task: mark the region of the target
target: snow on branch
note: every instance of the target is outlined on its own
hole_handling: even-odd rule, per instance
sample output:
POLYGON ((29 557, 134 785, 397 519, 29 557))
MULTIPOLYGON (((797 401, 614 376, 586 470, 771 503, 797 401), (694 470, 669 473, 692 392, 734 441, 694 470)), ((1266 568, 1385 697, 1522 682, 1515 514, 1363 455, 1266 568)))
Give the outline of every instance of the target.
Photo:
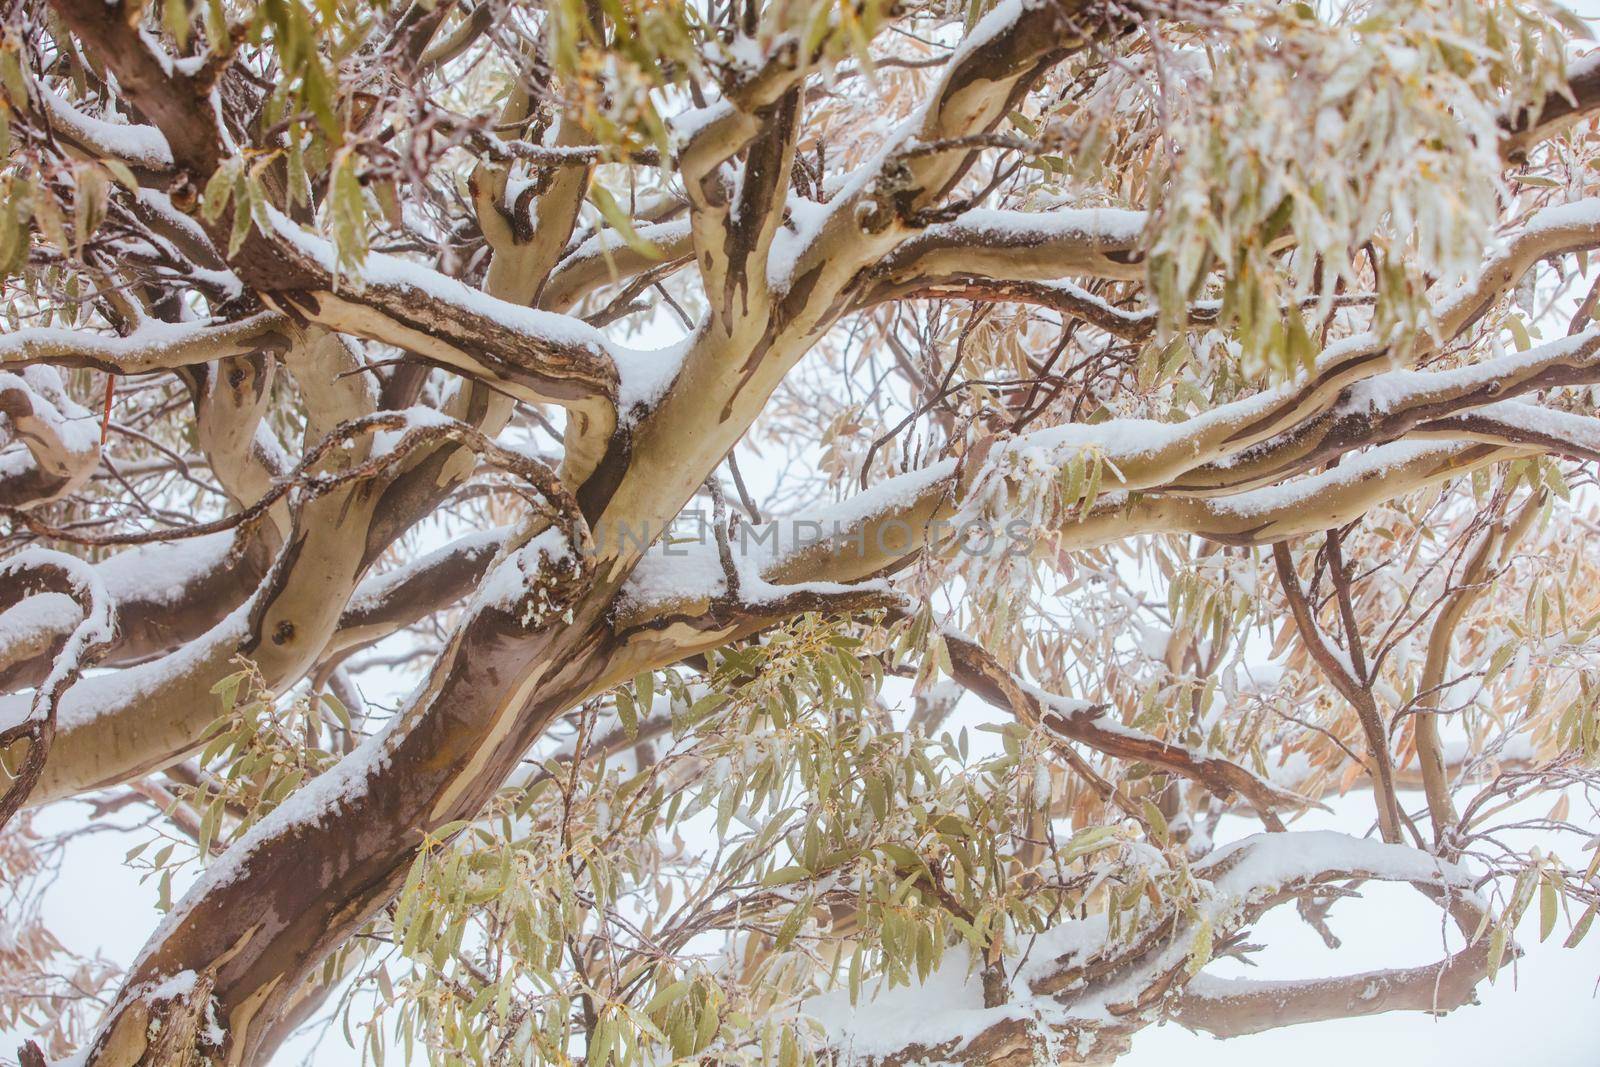
POLYGON ((0 372, 0 435, 0 508, 20 509, 55 500, 73 491, 91 475, 100 460, 100 430, 92 414, 69 398, 55 369, 38 365, 15 373, 0 372))
POLYGON ((1049 281, 1070 276, 1141 279, 1145 268, 1136 249, 1149 220, 1147 213, 1113 208, 1059 208, 1045 211, 981 209, 967 210, 951 221, 932 226, 906 241, 872 271, 891 291, 935 284, 963 276, 975 276, 998 281, 1049 281))
POLYGON ((342 271, 334 246, 273 211, 275 240, 305 269, 324 279, 323 291, 293 290, 270 295, 287 311, 333 329, 400 347, 529 399, 577 406, 597 400, 613 404, 652 399, 654 383, 641 386, 625 372, 646 361, 643 355, 619 348, 582 320, 507 302, 421 265, 383 253, 369 253, 357 271, 342 271))
MULTIPOLYGON (((1061 530, 1064 545, 1088 547, 1140 533, 1192 532, 1230 543, 1261 544, 1354 517, 1375 503, 1509 455, 1483 443, 1487 440, 1526 450, 1581 451, 1595 441, 1590 419, 1526 405, 1500 409, 1494 399, 1528 390, 1594 380, 1600 373, 1600 329, 1458 369, 1434 372, 1386 371, 1326 400, 1317 410, 1350 414, 1362 436, 1319 436, 1323 450, 1307 450, 1290 434, 1283 443, 1228 448, 1229 437, 1304 387, 1292 383, 1215 408, 1183 423, 1129 418, 1045 428, 996 443, 976 464, 945 461, 886 480, 852 498, 741 531, 738 541, 767 581, 850 581, 947 542, 978 516, 968 513, 972 488, 1005 480, 1012 460, 1034 454, 1048 470, 1073 455, 1096 455, 1106 466, 1103 501, 1086 515, 1073 514, 1061 530), (1292 476, 1340 454, 1352 457, 1336 470, 1295 481, 1292 476), (1479 426, 1443 421, 1447 412, 1490 411, 1479 426), (1517 437, 1495 413, 1523 416, 1517 437), (1420 440, 1397 440, 1414 428, 1420 440)), ((633 610, 680 610, 688 603, 713 599, 726 589, 712 546, 704 544, 655 549, 642 560, 628 587, 633 610)))
MULTIPOLYGON (((113 604, 118 622, 116 642, 100 659, 102 666, 137 662, 160 654, 206 630, 254 589, 264 570, 255 551, 234 553, 234 534, 225 532, 202 537, 136 547, 91 565, 113 604)), ((46 593, 28 598, 0 615, 0 688, 10 691, 39 683, 52 667, 52 649, 73 631, 80 614, 68 596, 46 593)))
POLYGON ((50 673, 37 686, 25 717, 13 722, 0 721, 0 752, 24 740, 28 747, 15 776, 0 796, 0 829, 28 798, 43 769, 55 736, 57 709, 63 694, 115 639, 115 605, 91 565, 63 553, 30 547, 0 562, 0 614, 30 596, 52 592, 68 595, 81 610, 81 620, 56 651, 50 673))
MULTIPOLYGON (((1063 921, 1007 951, 999 966, 1005 977, 1002 996, 987 998, 971 951, 954 949, 926 980, 895 988, 873 982, 853 1006, 845 989, 804 1001, 800 1011, 821 1025, 829 1046, 846 1062, 885 1067, 931 1062, 982 1064, 1026 1059, 1037 1044, 1060 1049, 1075 1063, 1123 1052, 1127 1035, 1170 1014, 1186 1025, 1204 1026, 1205 999, 1259 993, 1205 978, 1192 998, 1184 993, 1210 958, 1210 946, 1226 944, 1271 909, 1336 882, 1359 879, 1425 885, 1443 897, 1481 907, 1470 872, 1418 850, 1324 830, 1260 834, 1218 849, 1192 866, 1200 892, 1188 910, 1147 910, 1133 933, 1114 937, 1104 914, 1063 921)), ((1445 1011, 1461 1004, 1483 974, 1480 953, 1472 952, 1453 974, 1454 959, 1441 966, 1362 974, 1352 997, 1330 997, 1320 1005, 1330 1019, 1400 1009, 1445 1011), (1434 998, 1423 997, 1424 975, 1453 978, 1434 998)), ((1261 1010, 1259 1003, 1233 1009, 1241 1019, 1261 1010)), ((1354 978, 1338 982, 1330 992, 1346 993, 1354 978)), ((1206 1022, 1225 1027, 1215 1010, 1206 1022)), ((1289 991, 1280 984, 1265 1001, 1289 991)))
POLYGON ((151 174, 169 173, 173 166, 172 152, 165 138, 157 127, 110 121, 87 114, 75 108, 48 87, 35 86, 36 98, 47 115, 53 132, 93 157, 116 160, 151 174))
POLYGON ((282 351, 288 347, 289 319, 280 313, 266 310, 235 321, 169 323, 147 318, 131 333, 123 337, 106 336, 59 328, 31 328, 0 335, 0 368, 38 364, 92 368, 114 374, 131 375, 195 365, 255 351, 282 351))

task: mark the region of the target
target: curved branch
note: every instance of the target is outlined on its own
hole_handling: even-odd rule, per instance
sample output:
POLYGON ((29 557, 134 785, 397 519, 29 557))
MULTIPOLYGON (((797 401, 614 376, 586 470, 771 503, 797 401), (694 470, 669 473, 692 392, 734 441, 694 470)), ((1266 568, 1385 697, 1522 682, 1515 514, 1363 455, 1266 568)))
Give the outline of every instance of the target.
MULTIPOLYGON (((844 994, 829 994, 801 1005, 804 1013, 849 1021, 824 1027, 830 1044, 842 1057, 882 1067, 941 1062, 992 1066, 1033 1063, 1035 1047, 1068 1047, 1077 1062, 1102 1062, 1126 1051, 1128 1036, 1172 1013, 1199 1027, 1205 993, 1218 987, 1206 979, 1192 1002, 1182 992, 1191 983, 1196 939, 1202 927, 1218 945, 1236 936, 1270 910, 1334 883, 1355 879, 1413 883, 1442 899, 1478 906, 1469 872, 1418 850, 1322 831, 1260 834, 1218 849, 1191 868, 1202 890, 1189 910, 1176 908, 1144 918, 1132 938, 1112 938, 1105 914, 1063 921, 1031 939, 1024 957, 1002 960, 1010 988, 1004 1004, 987 1008, 968 952, 951 950, 935 976, 946 1004, 936 1015, 908 1008, 921 1005, 927 993, 921 985, 885 991, 847 1013, 837 1011, 844 994), (917 1019, 914 1028, 899 1022, 907 1017, 917 1019)), ((1380 972, 1392 980, 1378 1007, 1350 1003, 1350 1015, 1401 1009, 1444 1011, 1465 1002, 1483 973, 1481 944, 1439 967, 1380 972), (1424 972, 1452 983, 1437 999, 1419 997, 1424 972)), ((1298 997, 1281 987, 1262 1000, 1252 1002, 1250 989, 1235 1005, 1236 1023, 1242 1026, 1281 995, 1291 1011, 1312 1011, 1310 990, 1298 997)), ((1322 1006, 1335 1018, 1343 1001, 1332 996, 1322 1006)), ((1209 1023, 1225 1028, 1229 1023, 1214 1014, 1209 1023)), ((1337 979, 1329 992, 1345 990, 1337 979)))
POLYGON ((1395 1011, 1419 1011, 1440 1015, 1476 1001, 1476 986, 1487 975, 1488 942, 1483 939, 1438 962, 1406 968, 1386 969, 1318 979, 1261 981, 1246 979, 1219 979, 1202 973, 1186 985, 1170 1015, 1183 1026, 1225 1038, 1247 1035, 1285 1026, 1338 1019, 1358 1018, 1395 1011))
POLYGON ((1335 404, 1288 431, 1240 453, 1196 467, 1168 484, 1168 491, 1206 494, 1251 488, 1313 469, 1363 445, 1387 443, 1405 437, 1446 436, 1506 442, 1518 440, 1582 458, 1595 443, 1582 418, 1524 403, 1511 404, 1509 399, 1541 390, 1600 382, 1600 329, 1593 328, 1521 351, 1451 369, 1423 371, 1391 370, 1361 381, 1343 391, 1335 404), (1526 438, 1507 436, 1518 423, 1526 438), (1543 438, 1535 435, 1539 427, 1546 429, 1543 438))
POLYGON ((1501 156, 1508 161, 1524 160, 1532 146, 1557 134, 1600 108, 1600 52, 1593 52, 1570 64, 1565 75, 1569 91, 1550 93, 1538 108, 1526 108, 1502 120, 1501 156))
POLYGON ((465 598, 475 589, 514 532, 507 527, 466 535, 395 570, 365 579, 350 598, 329 645, 328 653, 340 658, 465 598))
POLYGON ((0 448, 0 508, 16 511, 63 497, 88 480, 100 461, 99 430, 90 413, 70 399, 54 369, 46 367, 30 367, 17 374, 0 372, 0 410, 12 440, 0 448))
POLYGON ((128 166, 143 181, 169 178, 173 167, 172 152, 160 130, 152 126, 117 124, 85 114, 72 106, 48 87, 35 83, 34 92, 52 134, 90 158, 118 160, 128 166))
POLYGON ((28 549, 0 562, 0 613, 23 599, 44 592, 61 592, 72 598, 81 611, 81 620, 54 655, 54 665, 33 696, 27 713, 20 721, 0 722, 0 753, 17 742, 26 740, 28 748, 14 779, 0 796, 0 830, 28 799, 46 764, 56 732, 57 709, 63 694, 112 642, 115 631, 114 604, 90 567, 74 557, 41 549, 28 549))
MULTIPOLYGON (((240 553, 233 552, 233 534, 221 533, 209 537, 132 549, 92 565, 93 574, 113 603, 117 620, 116 642, 98 660, 104 666, 126 666, 160 656, 200 636, 237 607, 257 588, 271 561, 258 542, 240 553)), ((77 614, 65 597, 34 596, 0 615, 0 693, 37 685, 51 670, 54 649, 77 625, 77 614)))
MULTIPOLYGON (((1533 448, 1454 440, 1395 443, 1370 450, 1323 474, 1233 495, 1204 498, 1148 492, 1116 491, 1086 515, 1067 515, 1049 540, 1033 545, 1035 552, 1076 552, 1141 534, 1192 533, 1225 544, 1259 545, 1344 524, 1382 502, 1484 465, 1537 453, 1533 448)), ((741 553, 763 581, 781 585, 801 583, 847 583, 896 570, 924 552, 951 551, 978 518, 964 513, 965 493, 976 481, 991 477, 1002 450, 996 448, 983 471, 964 471, 952 460, 890 479, 841 503, 738 531, 741 553)), ((642 560, 626 586, 616 621, 620 632, 702 614, 727 588, 711 547, 703 544, 654 551, 642 560)), ((1085 432, 1084 447, 1093 448, 1095 442, 1136 438, 1115 422, 1093 427, 1067 427, 1085 432)), ((1016 439, 1014 447, 1046 450, 1058 434, 1046 429, 1016 439)), ((1014 532, 1004 530, 994 539, 1001 550, 1014 550, 1014 532)), ((1106 457, 1121 467, 1123 456, 1108 447, 1106 457)))
POLYGON ((661 223, 636 226, 635 235, 657 248, 659 255, 651 255, 612 230, 606 230, 583 241, 557 264, 541 296, 541 306, 556 312, 568 311, 586 296, 604 287, 670 266, 674 268, 689 263, 693 251, 689 220, 679 219, 661 223))
POLYGON ((955 681, 996 707, 1013 712, 1021 722, 1041 726, 1062 738, 1079 743, 1117 759, 1146 762, 1198 782, 1224 801, 1237 794, 1249 802, 1272 830, 1285 829, 1275 810, 1281 808, 1300 810, 1316 802, 1281 788, 1226 758, 1201 754, 1125 726, 1110 717, 1105 707, 1059 697, 1016 678, 987 651, 969 638, 946 631, 944 636, 955 681))
POLYGON ((455 279, 394 256, 369 253, 357 276, 337 282, 337 256, 332 245, 274 214, 278 243, 302 272, 322 280, 320 289, 275 291, 263 295, 290 313, 334 330, 389 344, 484 380, 530 400, 577 406, 590 402, 616 403, 620 378, 612 350, 601 334, 580 320, 519 305, 469 287, 455 279))
POLYGON ((132 375, 196 365, 259 351, 283 351, 289 347, 289 319, 279 312, 265 311, 231 322, 170 324, 148 319, 137 330, 124 337, 94 335, 83 331, 54 328, 24 329, 0 336, 0 368, 40 364, 97 369, 111 374, 132 375))
MULTIPOLYGON (((956 284, 964 277, 980 279, 984 283, 1047 282, 1073 275, 1128 280, 1143 279, 1144 267, 1137 247, 1149 219, 1146 212, 1107 208, 1079 208, 1034 212, 982 209, 967 210, 951 222, 935 225, 906 240, 870 272, 877 286, 862 298, 869 303, 922 288, 956 284)), ((1066 290, 1057 296, 1081 308, 1089 304, 1066 290)), ((1105 309, 1089 308, 1104 319, 1105 309)))

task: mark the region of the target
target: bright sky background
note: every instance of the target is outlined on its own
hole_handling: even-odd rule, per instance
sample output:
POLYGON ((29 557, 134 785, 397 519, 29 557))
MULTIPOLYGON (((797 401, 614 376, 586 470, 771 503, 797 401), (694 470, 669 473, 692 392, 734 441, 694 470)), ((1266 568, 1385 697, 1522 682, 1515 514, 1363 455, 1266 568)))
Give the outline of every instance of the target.
MULTIPOLYGON (((1575 950, 1563 950, 1564 921, 1546 945, 1539 945, 1535 908, 1517 938, 1528 955, 1503 969, 1496 984, 1479 986, 1480 1003, 1438 1019, 1419 1013, 1400 1013, 1301 1026, 1222 1042, 1169 1024, 1137 1034, 1131 1053, 1118 1062, 1129 1067, 1166 1067, 1180 1061, 1188 1067, 1364 1067, 1364 1062, 1473 1067, 1484 1064, 1525 1063, 1546 1067, 1600 1067, 1600 932, 1575 950)), ((1322 977, 1434 961, 1443 955, 1440 911, 1407 886, 1367 886, 1361 899, 1342 903, 1332 912, 1332 926, 1345 943, 1332 951, 1286 906, 1259 923, 1251 940, 1272 946, 1256 956, 1255 969, 1229 962, 1211 965, 1211 974, 1265 978, 1322 977)), ((101 953, 125 965, 132 960, 158 922, 154 889, 123 864, 124 851, 149 835, 87 834, 70 846, 59 880, 47 900, 46 918, 69 949, 101 953)), ((273 1060, 276 1067, 307 1063, 322 1067, 353 1067, 361 1061, 335 1027, 318 1042, 306 1037, 292 1042, 273 1060)), ((1366 834, 1372 808, 1368 794, 1355 794, 1296 822, 1293 829, 1335 829, 1354 834, 1366 834)), ((41 814, 40 829, 83 824, 85 806, 67 802, 41 814)), ((0 1031, 0 1064, 12 1064, 23 1035, 0 1031)), ((369 697, 388 703, 409 689, 413 679, 397 679, 394 693, 374 692, 369 674, 362 680, 369 697)), ((1257 826, 1230 818, 1218 834, 1219 843, 1253 832, 1257 826)), ((1587 18, 1600 18, 1600 0, 1583 0, 1568 5, 1587 18)))

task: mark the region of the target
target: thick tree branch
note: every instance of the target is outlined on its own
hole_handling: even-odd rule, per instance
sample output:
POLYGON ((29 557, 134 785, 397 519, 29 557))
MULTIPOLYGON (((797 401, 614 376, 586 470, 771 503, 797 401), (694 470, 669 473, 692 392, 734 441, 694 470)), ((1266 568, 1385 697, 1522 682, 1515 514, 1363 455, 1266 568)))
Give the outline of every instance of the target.
POLYGON ((63 694, 112 642, 116 623, 114 606, 90 567, 82 561, 61 553, 32 548, 0 562, 0 614, 25 598, 47 592, 63 593, 72 599, 81 613, 81 620, 55 650, 50 674, 40 682, 22 719, 11 721, 0 715, 0 755, 22 740, 27 746, 16 772, 0 797, 0 829, 29 798, 47 763, 56 732, 58 706, 63 694))
POLYGON ((954 680, 993 705, 1016 715, 1019 720, 1116 758, 1132 762, 1142 761, 1199 782, 1224 801, 1237 794, 1247 800, 1272 831, 1285 829, 1276 809, 1298 810, 1315 803, 1275 785, 1227 759, 1197 753, 1126 726, 1112 719, 1109 709, 1052 695, 1015 677, 986 650, 963 635, 945 633, 954 680))
POLYGON ((73 491, 90 477, 100 461, 99 431, 90 413, 70 399, 54 369, 34 366, 16 374, 0 372, 0 430, 9 439, 0 444, 0 508, 21 509, 53 501, 73 491))
MULTIPOLYGON (((1236 987, 1201 976, 1193 999, 1183 991, 1192 984, 1192 950, 1202 925, 1213 943, 1225 943, 1275 907, 1349 879, 1407 882, 1425 886, 1445 900, 1476 902, 1467 871, 1413 849, 1321 831, 1258 835, 1217 850, 1192 867, 1203 893, 1190 913, 1158 912, 1141 921, 1139 934, 1126 941, 1110 937, 1103 920, 1068 921, 1032 940, 1025 958, 1005 960, 1011 994, 1000 1007, 980 1007, 982 998, 966 997, 925 1018, 915 1032, 895 1028, 893 1015, 921 990, 878 991, 878 999, 856 1007, 847 1024, 827 1034, 836 1051, 879 1067, 893 1067, 934 1061, 989 1066, 1029 1064, 1039 1044, 1070 1049, 1073 1062, 1102 1062, 1126 1051, 1128 1035, 1170 1012, 1186 1025, 1242 1032, 1273 1009, 1310 1019, 1366 1015, 1385 1010, 1448 1010, 1470 1000, 1471 990, 1483 973, 1485 956, 1481 942, 1440 965, 1374 973, 1376 1005, 1341 995, 1356 978, 1332 979, 1323 998, 1289 983, 1236 987), (1436 997, 1423 997, 1425 972, 1449 981, 1436 997), (1234 994, 1236 999, 1206 1005, 1207 993, 1234 994), (903 1046, 883 1051, 888 1034, 900 1034, 903 1046)), ((978 984, 965 951, 949 957, 938 980, 958 989, 978 984)), ((802 1010, 824 1013, 820 1003, 802 1010)))
POLYGON ((1594 52, 1575 61, 1568 68, 1566 74, 1569 92, 1551 93, 1537 109, 1524 109, 1502 121, 1503 135, 1500 146, 1501 156, 1509 162, 1524 159, 1532 146, 1557 134, 1600 108, 1600 52, 1594 52))
POLYGON ((289 347, 289 320, 280 313, 267 311, 234 322, 169 324, 147 319, 137 330, 124 337, 98 336, 81 331, 56 328, 25 329, 0 336, 0 368, 38 364, 98 369, 112 374, 129 375, 179 368, 259 351, 281 351, 289 347))

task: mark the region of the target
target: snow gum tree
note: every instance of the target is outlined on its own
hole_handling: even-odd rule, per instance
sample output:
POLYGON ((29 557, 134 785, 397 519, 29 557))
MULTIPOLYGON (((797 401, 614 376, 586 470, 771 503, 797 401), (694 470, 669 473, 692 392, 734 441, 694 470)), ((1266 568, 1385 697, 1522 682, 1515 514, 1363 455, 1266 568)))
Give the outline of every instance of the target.
POLYGON ((1584 25, 1545 0, 1294 3, 1236 0, 0 0, 0 1014, 24 1065, 264 1065, 295 1029, 335 1017, 368 1058, 443 1063, 1107 1063, 1161 1021, 1220 1036, 1388 1011, 1451 1012, 1542 939, 1580 941, 1600 904, 1592 831, 1600 731, 1600 489, 1597 136, 1600 63, 1584 57, 1584 25), (1333 945, 1364 928, 1356 890, 1386 882, 1426 905, 1443 931, 1436 961, 1280 982, 1219 976, 1269 910, 1291 910, 1333 945), (75 954, 40 912, 71 841, 109 832, 159 899, 145 947, 130 961, 75 954), (1310 828, 1332 800, 1363 812, 1345 832, 1310 828))

